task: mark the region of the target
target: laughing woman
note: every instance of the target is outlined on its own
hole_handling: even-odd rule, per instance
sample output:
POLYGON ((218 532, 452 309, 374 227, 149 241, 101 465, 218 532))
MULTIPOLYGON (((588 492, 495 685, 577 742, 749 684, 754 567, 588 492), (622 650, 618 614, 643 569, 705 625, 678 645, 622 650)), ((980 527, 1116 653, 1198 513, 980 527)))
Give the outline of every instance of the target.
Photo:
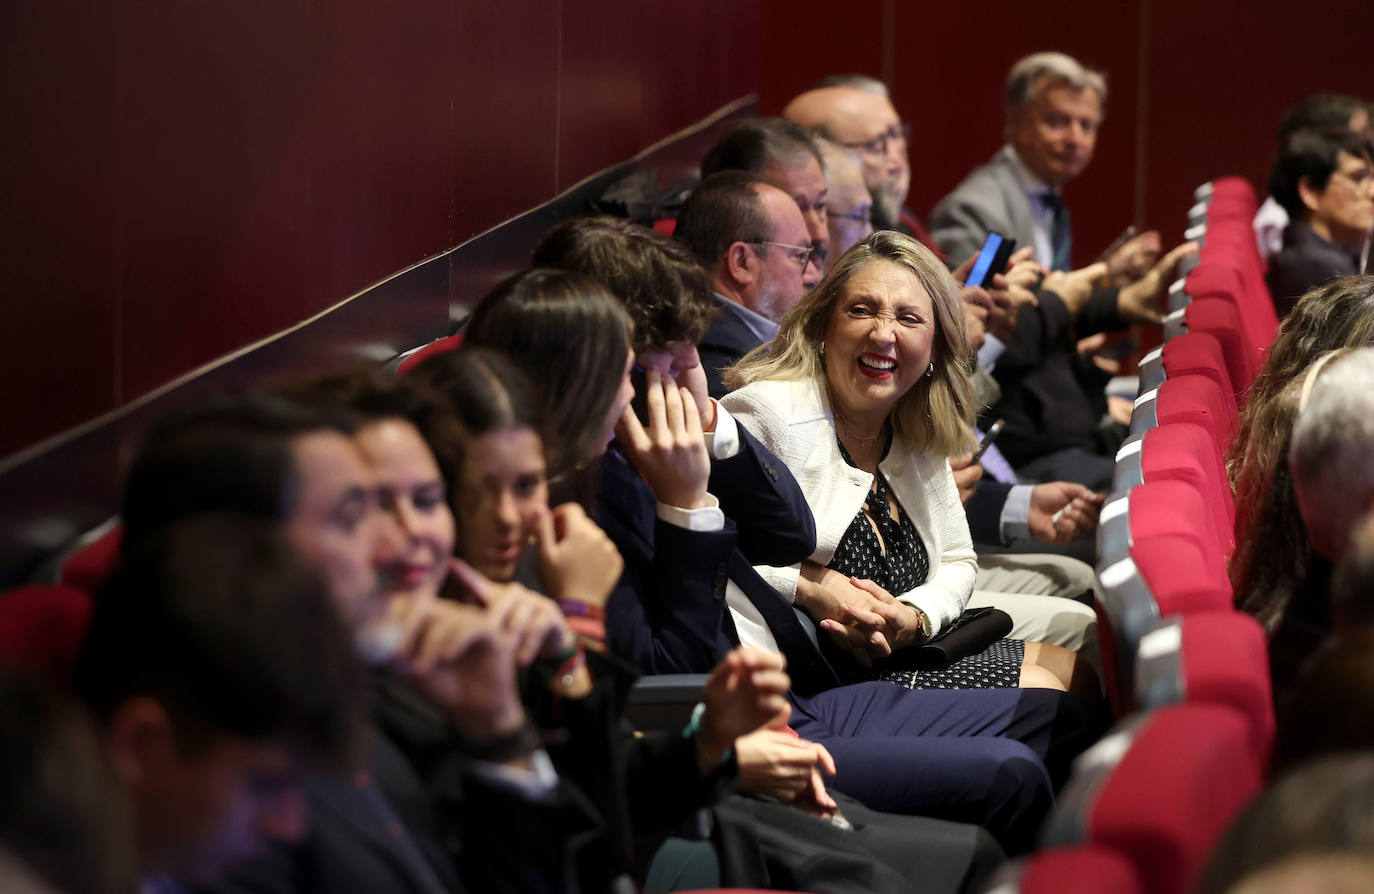
POLYGON ((856 678, 875 675, 915 688, 1068 687, 1090 696, 1097 686, 1067 649, 1006 638, 943 668, 915 670, 900 652, 936 638, 960 621, 973 589, 977 560, 947 457, 964 453, 971 442, 972 392, 965 361, 969 357, 957 284, 928 250, 909 237, 882 231, 851 248, 781 321, 779 335, 727 371, 725 407, 791 469, 815 514, 819 543, 809 562, 783 569, 759 569, 778 590, 801 606, 861 665, 881 656, 880 669, 853 668, 856 678))

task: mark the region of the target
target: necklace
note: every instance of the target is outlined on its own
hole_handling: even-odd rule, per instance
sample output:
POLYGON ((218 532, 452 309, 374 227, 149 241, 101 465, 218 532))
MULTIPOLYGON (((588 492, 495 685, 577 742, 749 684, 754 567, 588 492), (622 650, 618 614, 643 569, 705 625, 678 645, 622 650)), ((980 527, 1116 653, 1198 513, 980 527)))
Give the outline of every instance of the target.
POLYGON ((887 429, 887 424, 886 419, 883 423, 878 432, 870 436, 860 436, 849 427, 841 415, 837 411, 835 418, 843 432, 846 435, 860 444, 864 445, 874 442, 884 435, 887 429))

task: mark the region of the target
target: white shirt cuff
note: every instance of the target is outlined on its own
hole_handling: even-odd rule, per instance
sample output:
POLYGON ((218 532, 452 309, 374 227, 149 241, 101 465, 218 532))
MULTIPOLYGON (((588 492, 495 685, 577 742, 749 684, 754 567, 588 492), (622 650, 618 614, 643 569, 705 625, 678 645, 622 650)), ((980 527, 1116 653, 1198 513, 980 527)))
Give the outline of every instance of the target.
POLYGON ((714 431, 705 433, 705 443, 712 460, 728 460, 739 453, 740 441, 737 421, 716 401, 712 399, 716 409, 715 426, 714 431))
POLYGON ((1029 516, 1031 497, 1035 485, 1015 485, 1009 491, 1000 516, 1000 532, 1005 543, 1017 538, 1024 538, 1030 536, 1029 516))
POLYGON ((559 777, 545 749, 539 748, 530 755, 531 770, 485 761, 473 761, 470 766, 472 772, 492 782, 515 790, 528 799, 534 801, 544 800, 550 797, 558 785, 559 777))
POLYGON ((1000 356, 1006 349, 1006 344, 1002 342, 994 335, 987 333, 983 347, 978 350, 977 355, 978 364, 990 373, 995 369, 996 363, 1000 356))
POLYGON ((714 495, 706 494, 710 505, 696 509, 685 509, 658 502, 656 511, 657 517, 664 522, 692 531, 706 532, 723 530, 725 526, 725 517, 714 495))

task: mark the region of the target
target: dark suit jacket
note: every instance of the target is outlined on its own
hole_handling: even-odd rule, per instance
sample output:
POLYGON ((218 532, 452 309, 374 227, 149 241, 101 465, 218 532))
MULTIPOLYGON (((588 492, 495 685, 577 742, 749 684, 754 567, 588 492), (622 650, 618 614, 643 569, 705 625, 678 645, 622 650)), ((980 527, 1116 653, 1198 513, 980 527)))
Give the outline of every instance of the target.
POLYGON ((1277 312, 1281 320, 1288 313, 1299 298, 1310 289, 1336 278, 1359 273, 1359 258, 1357 253, 1350 252, 1321 238, 1303 221, 1294 221, 1284 230, 1282 250, 1271 258, 1267 276, 1268 287, 1277 312))
POLYGON ((999 545, 1003 543, 1001 528, 1001 515, 1012 485, 996 481, 985 475, 976 485, 973 495, 965 506, 965 511, 974 543, 999 545))
POLYGON ((699 344, 698 351, 706 375, 710 396, 719 399, 727 393, 722 380, 723 371, 734 364, 748 352, 761 343, 750 328, 734 302, 717 299, 722 309, 699 344))
POLYGON ((1101 289, 1094 293, 1075 318, 1058 295, 1042 289, 1038 294, 1038 306, 1023 306, 1019 312, 1011 341, 992 372, 1002 391, 1001 399, 979 417, 984 427, 999 417, 1006 421, 998 447, 1015 467, 1055 451, 1073 447, 1097 452, 1098 421, 1105 410, 1105 398, 1086 390, 1077 370, 1076 338, 1126 327, 1116 310, 1117 289, 1101 289))
POLYGON ((713 461, 710 488, 728 519, 723 532, 692 532, 656 519, 656 498, 618 453, 603 458, 596 519, 619 548, 626 565, 622 579, 607 604, 607 642, 612 652, 648 673, 707 673, 738 641, 724 595, 731 579, 757 604, 768 606, 770 622, 788 659, 794 692, 809 693, 836 686, 840 682, 813 643, 805 645, 806 630, 791 606, 752 569, 754 564, 786 565, 806 559, 815 549, 814 519, 792 474, 741 426, 741 451, 729 461, 713 461))

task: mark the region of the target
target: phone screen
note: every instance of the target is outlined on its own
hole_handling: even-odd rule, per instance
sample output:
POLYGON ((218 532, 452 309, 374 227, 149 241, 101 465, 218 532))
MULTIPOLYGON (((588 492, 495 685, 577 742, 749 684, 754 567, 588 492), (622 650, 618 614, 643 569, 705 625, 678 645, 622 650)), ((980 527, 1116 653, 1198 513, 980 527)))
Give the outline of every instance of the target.
POLYGON ((997 254, 1004 237, 998 232, 990 232, 987 236, 967 279, 966 286, 983 286, 988 278, 991 266, 997 254))

